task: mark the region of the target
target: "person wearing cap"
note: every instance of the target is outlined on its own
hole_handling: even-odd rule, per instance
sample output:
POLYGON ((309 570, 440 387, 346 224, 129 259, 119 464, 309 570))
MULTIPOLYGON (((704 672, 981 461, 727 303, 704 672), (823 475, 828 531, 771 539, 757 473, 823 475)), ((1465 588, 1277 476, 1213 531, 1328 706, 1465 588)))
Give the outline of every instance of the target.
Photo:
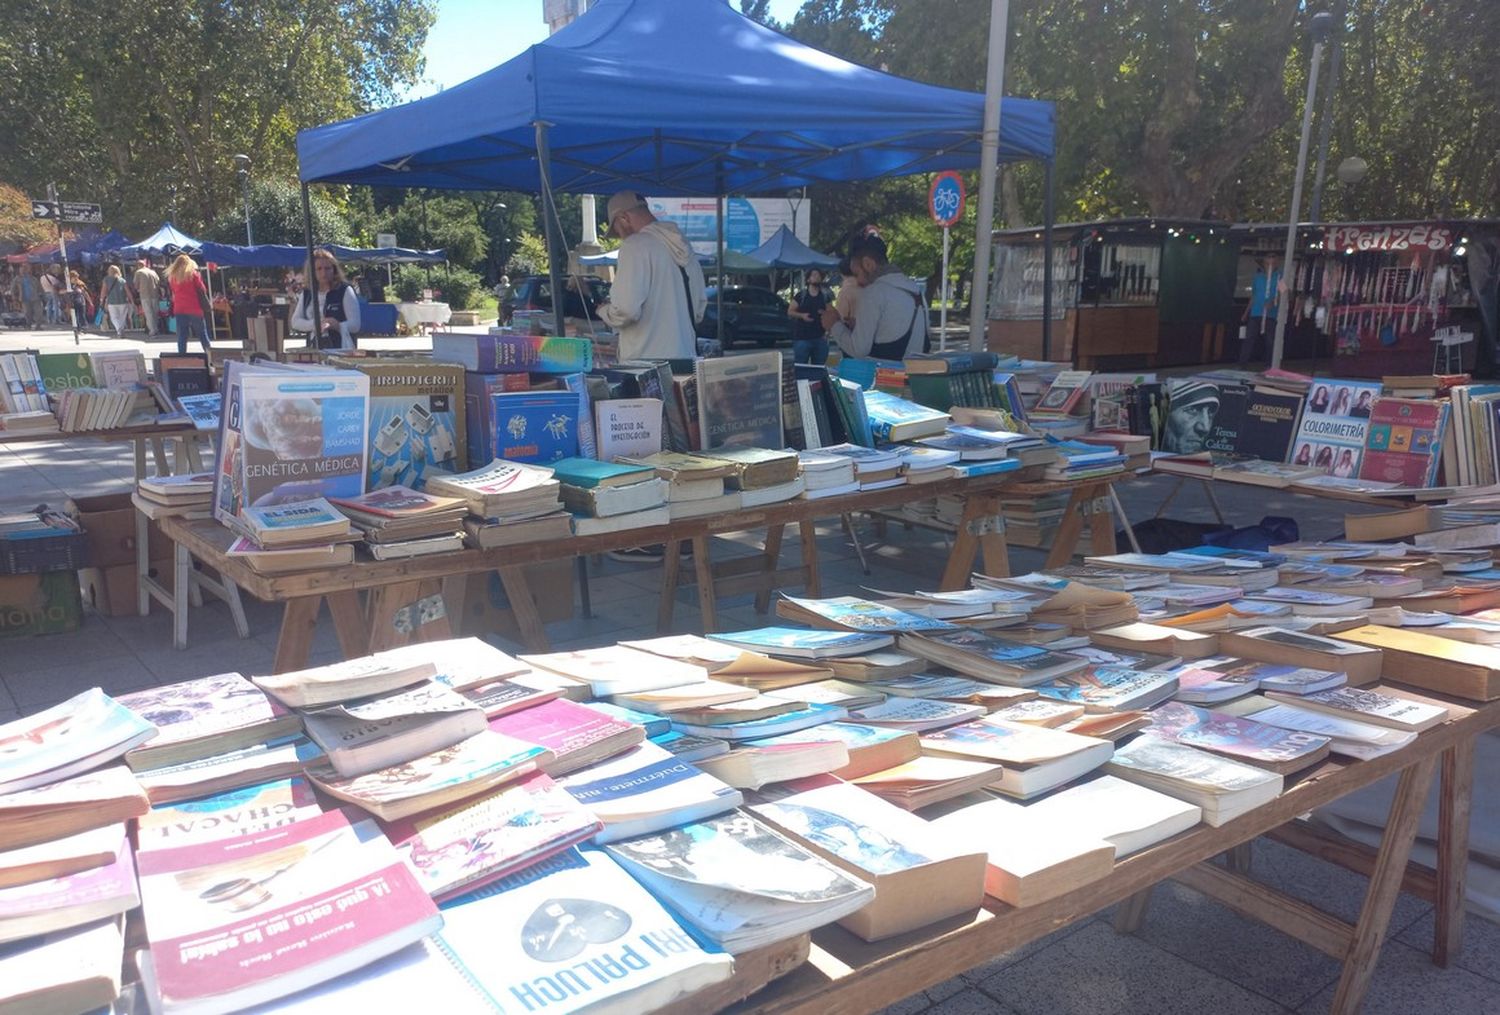
POLYGON ((139 302, 144 318, 148 337, 155 337, 159 332, 158 317, 160 293, 160 277, 152 268, 148 258, 142 257, 136 270, 132 275, 131 284, 135 298, 139 302))
POLYGON ((837 306, 822 310, 822 323, 831 338, 836 339, 842 352, 850 357, 901 360, 908 355, 925 351, 927 336, 927 312, 923 299, 924 284, 908 277, 888 261, 886 244, 878 234, 868 232, 851 242, 848 261, 858 284, 858 308, 852 326, 844 321, 837 306))
POLYGON ((688 242, 675 224, 655 219, 641 193, 626 190, 612 195, 607 206, 607 234, 621 239, 615 280, 611 289, 610 302, 597 307, 598 317, 619 333, 619 359, 690 359, 696 357, 696 326, 706 307, 704 274, 688 242))
POLYGON ((1205 443, 1211 434, 1220 403, 1219 388, 1211 382, 1196 378, 1190 378, 1168 384, 1169 406, 1165 429, 1162 440, 1162 450, 1173 454, 1195 454, 1205 450, 1205 443))

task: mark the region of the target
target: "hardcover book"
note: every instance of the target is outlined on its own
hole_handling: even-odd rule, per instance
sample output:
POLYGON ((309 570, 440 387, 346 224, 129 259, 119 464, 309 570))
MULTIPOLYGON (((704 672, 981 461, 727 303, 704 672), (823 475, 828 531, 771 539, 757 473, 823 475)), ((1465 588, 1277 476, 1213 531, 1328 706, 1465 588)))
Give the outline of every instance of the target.
POLYGON ((265 506, 326 496, 356 496, 364 491, 367 459, 366 437, 369 417, 369 378, 356 371, 311 367, 251 365, 230 361, 226 365, 223 414, 220 422, 214 496, 214 517, 225 522, 240 515, 246 506, 265 506))
POLYGON ((1360 479, 1396 483, 1409 488, 1430 487, 1435 483, 1442 454, 1444 433, 1448 424, 1450 405, 1445 401, 1378 397, 1374 401, 1364 455, 1357 474, 1360 479))
POLYGON ((357 370, 370 378, 369 426, 366 439, 369 453, 366 487, 373 489, 400 484, 420 489, 430 469, 459 473, 468 467, 464 370, 456 364, 413 359, 385 360, 367 358, 333 359, 332 364, 357 370))
POLYGON ((778 449, 784 447, 781 395, 781 354, 773 349, 764 352, 695 361, 701 447, 706 450, 728 447, 778 449))
POLYGON ((494 425, 493 442, 495 458, 502 461, 545 464, 561 459, 578 456, 580 449, 578 427, 580 416, 579 396, 575 392, 564 390, 515 392, 491 396, 491 413, 494 425))
POLYGON ((436 332, 432 335, 433 359, 458 363, 468 370, 483 373, 543 373, 564 374, 593 370, 592 344, 587 338, 436 332))
POLYGON ((142 852, 137 857, 152 961, 146 983, 162 999, 162 1010, 229 1011, 279 998, 352 970, 438 931, 443 919, 410 870, 371 821, 353 822, 336 810, 258 835, 142 852))

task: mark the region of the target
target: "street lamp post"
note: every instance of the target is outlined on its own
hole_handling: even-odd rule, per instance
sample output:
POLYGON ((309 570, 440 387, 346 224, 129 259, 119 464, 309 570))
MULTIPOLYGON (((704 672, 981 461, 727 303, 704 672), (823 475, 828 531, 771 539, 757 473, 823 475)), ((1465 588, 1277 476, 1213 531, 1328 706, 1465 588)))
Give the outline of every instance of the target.
POLYGON ((1317 92, 1318 78, 1323 46, 1333 27, 1333 16, 1327 12, 1320 12, 1311 18, 1308 27, 1313 43, 1299 150, 1290 209, 1288 231, 1283 261, 1276 330, 1270 366, 1275 369, 1280 367, 1283 355, 1285 334, 1290 313, 1291 288, 1290 280, 1296 277, 1294 262, 1298 221, 1309 148, 1312 119, 1317 92))
POLYGON ((251 161, 250 156, 243 154, 235 154, 233 158, 242 187, 243 208, 244 212, 247 246, 253 246, 254 244, 251 222, 250 207, 249 177, 251 161))

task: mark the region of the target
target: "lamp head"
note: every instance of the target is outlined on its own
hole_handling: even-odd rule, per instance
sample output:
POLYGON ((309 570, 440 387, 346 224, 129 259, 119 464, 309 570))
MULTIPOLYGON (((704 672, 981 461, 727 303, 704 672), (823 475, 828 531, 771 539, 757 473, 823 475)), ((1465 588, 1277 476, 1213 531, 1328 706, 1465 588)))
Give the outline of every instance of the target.
POLYGON ((1323 11, 1313 15, 1308 24, 1308 31, 1315 44, 1322 44, 1327 40, 1333 29, 1335 20, 1331 13, 1323 11))
POLYGON ((1365 160, 1356 156, 1352 156, 1342 160, 1336 168, 1336 176, 1343 184, 1350 185, 1359 183, 1368 172, 1369 166, 1365 160))

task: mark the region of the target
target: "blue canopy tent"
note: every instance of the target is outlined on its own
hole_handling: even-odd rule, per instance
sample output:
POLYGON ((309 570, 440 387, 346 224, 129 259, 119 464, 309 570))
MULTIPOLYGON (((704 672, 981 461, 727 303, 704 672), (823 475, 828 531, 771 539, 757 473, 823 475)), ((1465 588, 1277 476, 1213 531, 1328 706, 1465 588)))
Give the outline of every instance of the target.
POLYGON ((307 250, 299 245, 281 244, 261 244, 250 246, 203 241, 197 252, 205 262, 210 262, 222 268, 231 267, 269 268, 288 267, 299 267, 305 264, 307 257, 307 250))
MULTIPOLYGON (((506 189, 540 191, 549 234, 556 224, 552 192, 610 192, 627 187, 664 195, 760 194, 823 181, 853 180, 979 166, 984 96, 928 85, 858 66, 793 40, 742 15, 722 0, 600 0, 576 22, 489 72, 425 99, 299 133, 297 142, 306 227, 311 231, 306 185, 315 182, 477 190, 506 189)), ((1055 108, 1047 102, 1006 98, 1002 107, 999 157, 1003 160, 1052 159, 1055 108)))
POLYGON ((767 241, 751 252, 751 256, 773 267, 789 269, 832 268, 839 264, 838 257, 817 252, 804 243, 783 224, 767 241))
POLYGON ((396 247, 382 248, 355 248, 334 244, 323 244, 319 245, 329 250, 342 261, 390 264, 430 264, 441 263, 447 260, 445 249, 420 250, 396 247))
POLYGON ((202 245, 200 241, 179 231, 170 223, 164 223, 155 233, 143 240, 120 247, 121 258, 131 258, 143 256, 164 256, 182 253, 194 254, 198 252, 202 245))
POLYGON ((78 252, 82 263, 90 265, 94 264, 101 260, 104 255, 121 250, 129 241, 125 235, 113 229, 108 232, 93 238, 80 246, 78 252))

